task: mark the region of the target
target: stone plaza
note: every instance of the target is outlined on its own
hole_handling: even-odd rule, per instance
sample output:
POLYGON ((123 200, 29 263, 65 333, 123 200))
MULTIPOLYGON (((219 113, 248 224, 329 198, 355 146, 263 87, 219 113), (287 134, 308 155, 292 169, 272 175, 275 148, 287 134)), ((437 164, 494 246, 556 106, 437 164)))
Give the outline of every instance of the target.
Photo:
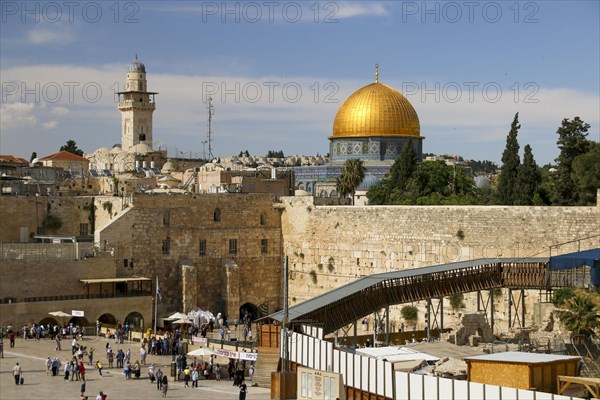
MULTIPOLYGON (((10 348, 8 341, 4 340, 4 358, 0 359, 0 399, 40 399, 51 400, 80 399, 80 381, 64 381, 64 362, 71 359, 71 350, 68 341, 63 341, 63 350, 55 351, 54 340, 24 340, 18 337, 14 348, 10 348), (45 361, 48 356, 53 357, 58 356, 62 364, 58 376, 47 375, 45 361), (23 368, 24 385, 15 385, 12 370, 18 361, 23 368)), ((184 381, 174 381, 170 375, 171 363, 171 356, 163 356, 147 355, 147 365, 143 366, 140 379, 125 380, 122 369, 106 368, 107 364, 105 349, 107 341, 104 337, 87 337, 81 343, 88 348, 95 348, 94 359, 100 359, 105 366, 101 377, 97 368, 86 365, 86 396, 93 400, 101 390, 107 395, 107 399, 155 399, 162 398, 162 393, 157 390, 156 384, 151 384, 147 373, 148 365, 153 362, 156 368, 168 373, 169 385, 167 398, 176 399, 204 399, 233 400, 239 398, 239 388, 233 385, 225 373, 221 381, 200 379, 198 388, 184 387, 184 381)), ((248 389, 247 400, 270 399, 270 388, 251 387, 251 382, 247 381, 248 389)), ((126 342, 121 345, 109 340, 114 351, 130 349, 132 362, 139 358, 139 342, 126 342)), ((218 358, 218 362, 226 364, 226 359, 218 358)), ((192 360, 188 356, 188 362, 192 360)))

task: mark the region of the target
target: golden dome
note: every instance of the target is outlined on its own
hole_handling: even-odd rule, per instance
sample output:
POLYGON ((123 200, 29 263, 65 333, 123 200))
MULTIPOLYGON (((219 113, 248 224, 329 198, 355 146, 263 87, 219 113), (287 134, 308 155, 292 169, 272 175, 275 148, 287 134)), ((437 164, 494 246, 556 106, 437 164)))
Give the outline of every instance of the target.
POLYGON ((382 83, 374 82, 354 92, 343 104, 339 109, 334 121, 332 138, 385 136, 420 137, 420 123, 416 112, 408 100, 398 91, 382 83))

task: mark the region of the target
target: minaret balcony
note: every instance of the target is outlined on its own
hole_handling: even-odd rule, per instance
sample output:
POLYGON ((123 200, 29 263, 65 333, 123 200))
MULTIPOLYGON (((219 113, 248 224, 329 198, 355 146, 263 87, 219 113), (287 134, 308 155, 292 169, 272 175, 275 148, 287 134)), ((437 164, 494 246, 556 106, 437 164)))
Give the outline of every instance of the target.
POLYGON ((118 104, 118 108, 121 109, 135 108, 138 109, 155 109, 155 103, 153 102, 137 102, 129 100, 124 100, 126 101, 120 101, 118 104))

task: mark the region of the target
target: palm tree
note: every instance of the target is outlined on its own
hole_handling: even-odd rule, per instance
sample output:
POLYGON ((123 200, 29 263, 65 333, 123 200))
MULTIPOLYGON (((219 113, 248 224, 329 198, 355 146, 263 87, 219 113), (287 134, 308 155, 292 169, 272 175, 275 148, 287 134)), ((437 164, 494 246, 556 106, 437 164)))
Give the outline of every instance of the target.
POLYGON ((600 327, 600 314, 594 303, 590 298, 582 296, 576 296, 566 301, 565 306, 568 308, 560 312, 560 318, 564 325, 576 335, 589 335, 593 333, 595 328, 600 327))
POLYGON ((366 169, 363 164, 363 161, 359 159, 348 159, 344 164, 342 173, 336 180, 336 189, 342 198, 346 196, 346 195, 351 194, 352 204, 354 204, 355 189, 364 179, 366 169))

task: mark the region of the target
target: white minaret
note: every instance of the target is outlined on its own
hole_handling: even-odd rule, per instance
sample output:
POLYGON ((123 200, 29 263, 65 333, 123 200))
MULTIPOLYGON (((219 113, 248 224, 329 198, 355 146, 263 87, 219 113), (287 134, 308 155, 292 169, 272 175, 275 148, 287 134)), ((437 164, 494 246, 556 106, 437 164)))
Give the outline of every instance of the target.
POLYGON ((152 148, 152 114, 155 109, 155 97, 156 92, 147 92, 146 72, 144 64, 138 60, 136 55, 135 59, 131 62, 127 74, 125 87, 125 91, 118 93, 119 97, 118 109, 121 113, 122 119, 122 137, 121 141, 122 149, 126 151, 132 151, 133 147, 138 144, 145 144, 152 148))

